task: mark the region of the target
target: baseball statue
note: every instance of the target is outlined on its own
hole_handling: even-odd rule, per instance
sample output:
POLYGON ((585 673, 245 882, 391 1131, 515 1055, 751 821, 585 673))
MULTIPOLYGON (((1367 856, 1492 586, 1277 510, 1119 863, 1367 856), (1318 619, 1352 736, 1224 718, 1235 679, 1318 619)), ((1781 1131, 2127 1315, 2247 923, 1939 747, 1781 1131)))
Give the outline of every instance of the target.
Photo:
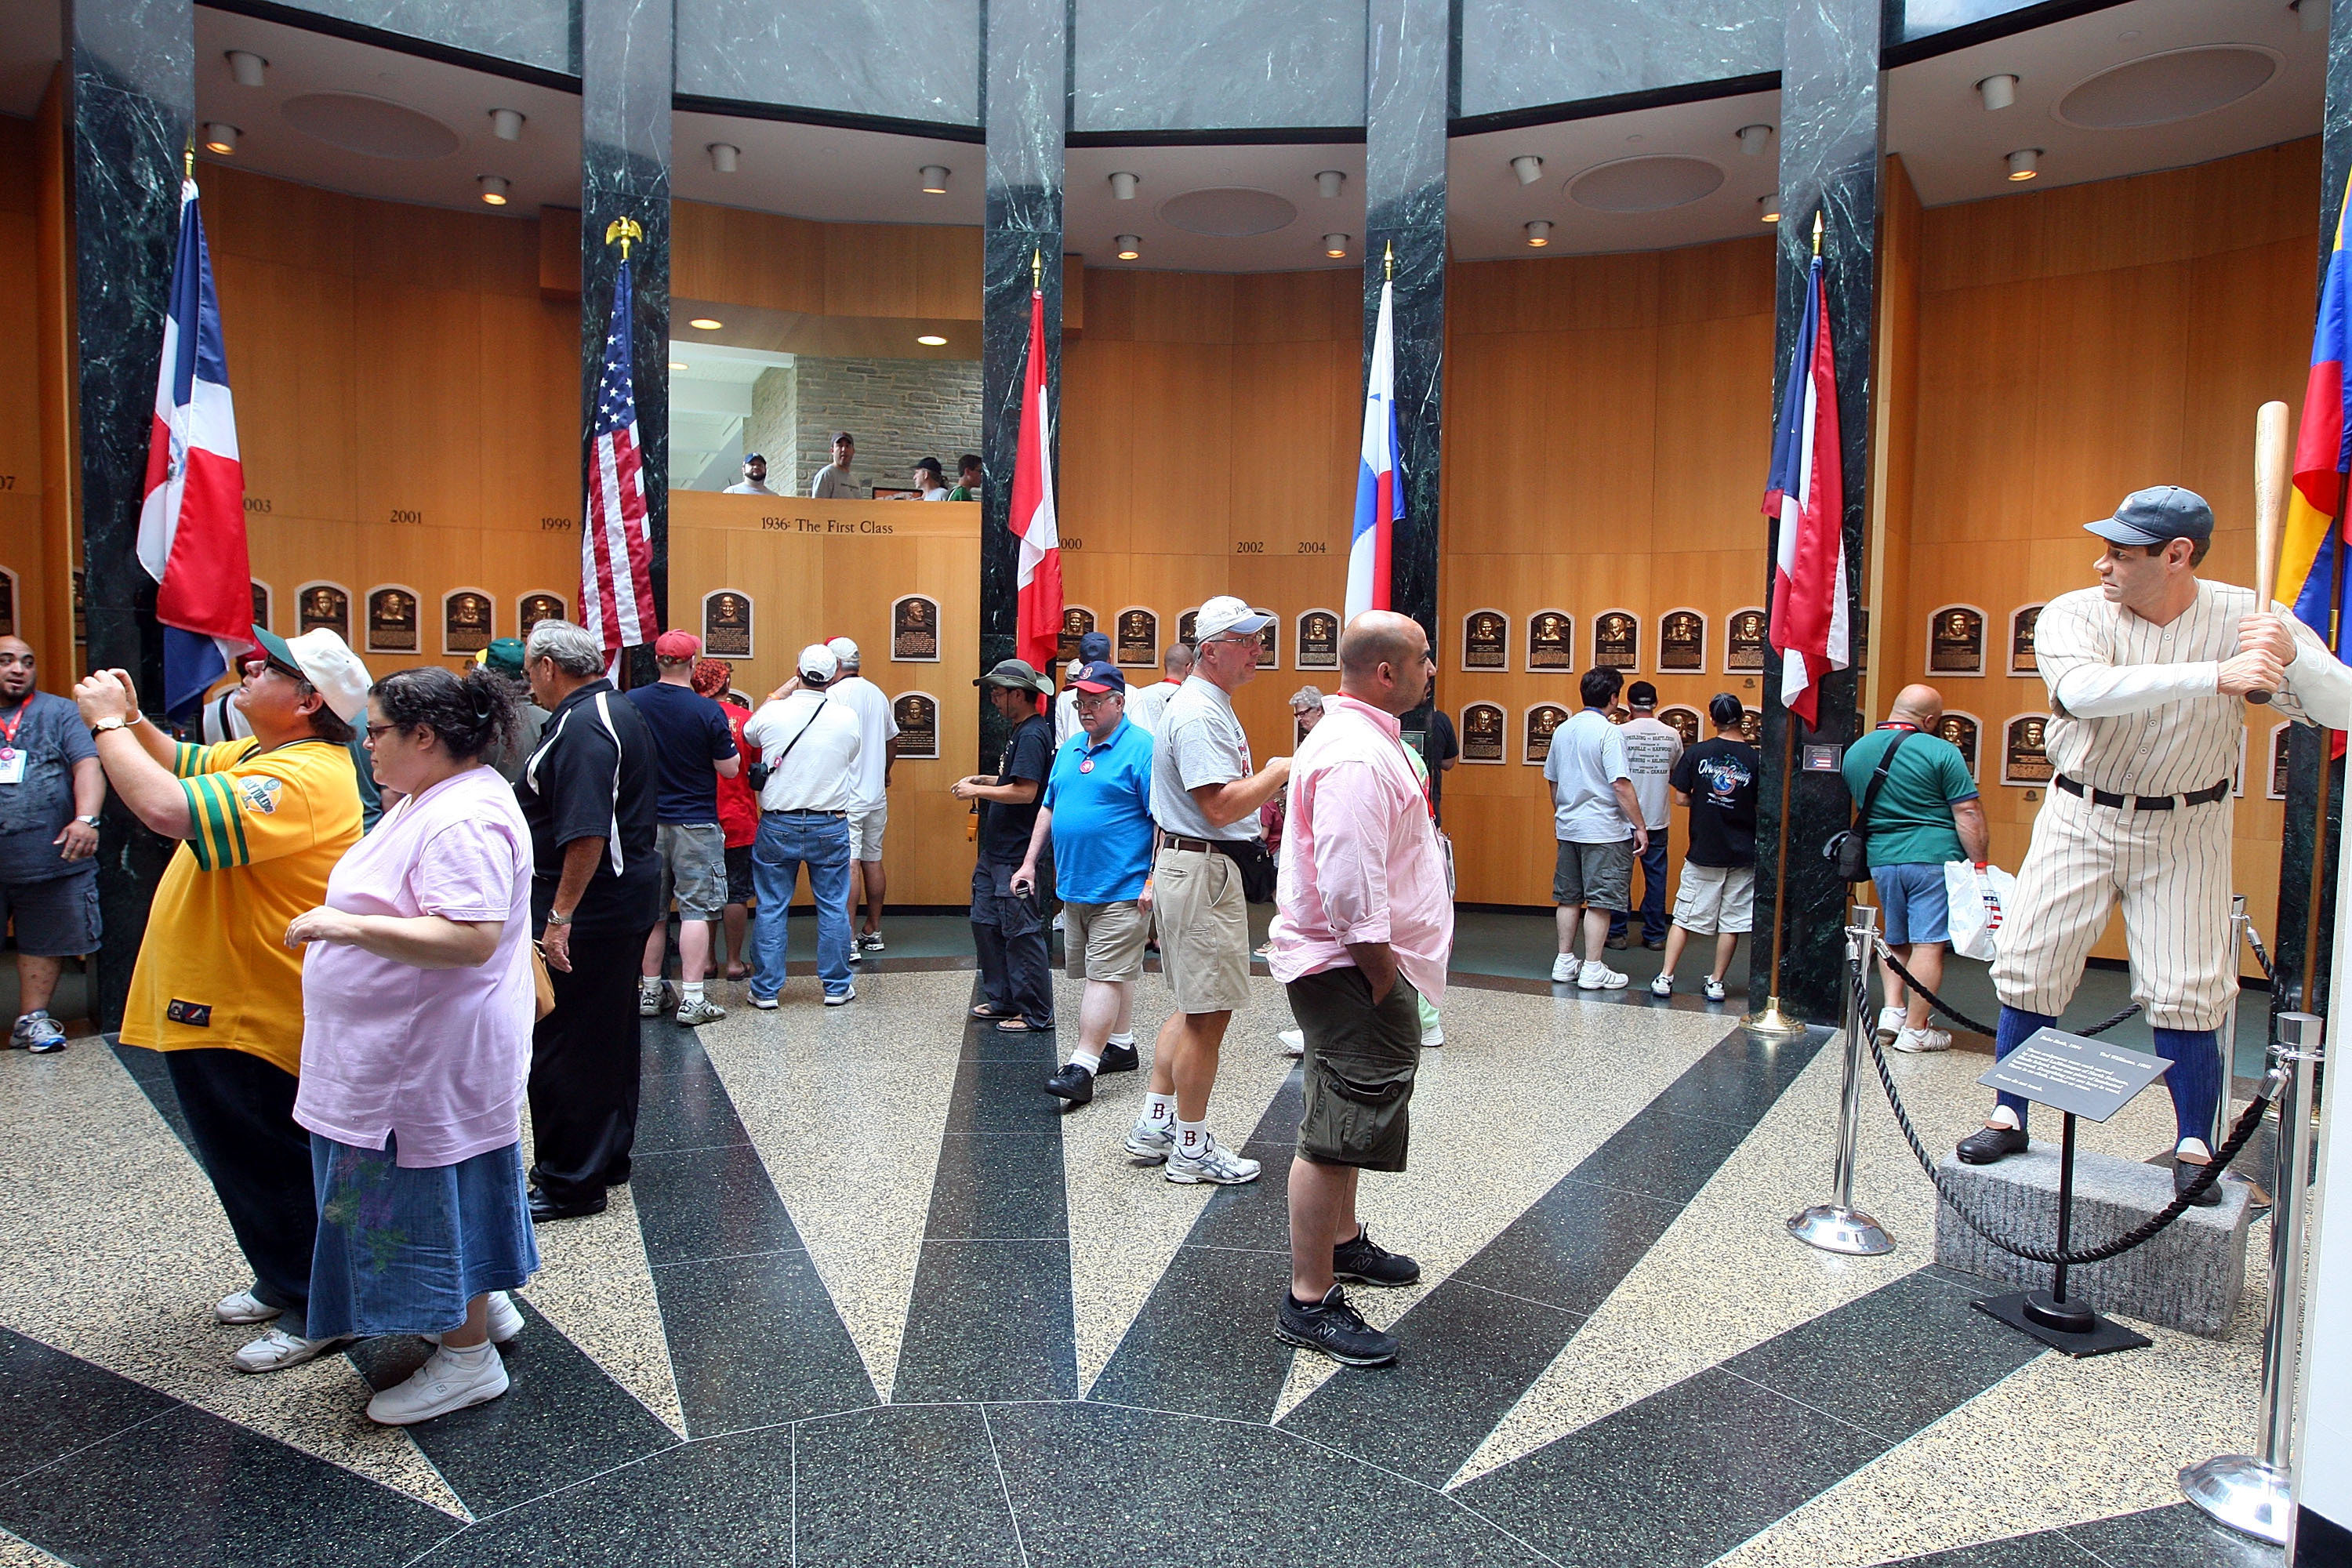
MULTIPOLYGON (((1991 976, 2000 1001, 1996 1055, 2004 1056, 2062 1014, 2076 988, 2089 951, 2120 902, 2128 942, 2133 994, 2153 1027, 2157 1052, 2174 1064, 2165 1078, 2176 1110, 2175 1191, 2186 1190, 2212 1157, 2210 1142, 2229 1083, 2216 1033, 2239 992, 2231 930, 2232 786, 2248 702, 2265 693, 2282 717, 2340 727, 2352 721, 2352 677, 2309 629, 2251 590, 2198 577, 2215 525, 2209 503, 2185 488, 2160 485, 2128 495, 2111 516, 2084 525, 2105 543, 2095 564, 2099 584, 2051 598, 2036 624, 2037 663, 2051 700, 2043 742, 2052 771, 1991 976)), ((1958 1144, 1961 1161, 1985 1164, 2027 1149, 2027 1102, 2004 1092, 1983 1127, 1958 1144)), ((2284 406, 2274 405, 2278 437, 2274 462, 2284 469, 2284 406)), ((2220 1202, 2218 1184, 2197 1201, 2220 1202)))

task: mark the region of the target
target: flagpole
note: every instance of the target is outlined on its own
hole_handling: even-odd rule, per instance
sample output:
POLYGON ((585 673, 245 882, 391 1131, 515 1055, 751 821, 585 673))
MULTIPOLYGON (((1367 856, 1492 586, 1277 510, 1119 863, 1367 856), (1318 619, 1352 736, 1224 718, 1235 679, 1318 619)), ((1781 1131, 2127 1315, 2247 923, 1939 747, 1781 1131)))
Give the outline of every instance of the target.
MULTIPOLYGON (((2334 750, 2333 733, 2322 727, 2307 908, 2307 921, 2300 1005, 2307 1010, 2313 1005, 2319 951, 2316 917, 2322 906, 2327 857, 2329 794, 2334 750)), ((2329 648, 2340 658, 2342 629, 2341 609, 2347 545, 2341 525, 2345 487, 2339 486, 2338 516, 2328 523, 2336 534, 2332 556, 2329 648)), ((2257 590, 2267 597, 2274 595, 2274 584, 2257 590)))

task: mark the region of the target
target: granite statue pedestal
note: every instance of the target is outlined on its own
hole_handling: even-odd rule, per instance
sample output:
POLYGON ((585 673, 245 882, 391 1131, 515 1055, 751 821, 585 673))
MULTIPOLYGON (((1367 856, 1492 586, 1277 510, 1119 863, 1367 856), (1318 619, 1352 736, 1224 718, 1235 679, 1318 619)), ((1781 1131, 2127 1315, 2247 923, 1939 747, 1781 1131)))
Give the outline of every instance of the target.
MULTIPOLYGON (((2106 1311, 2214 1339, 2226 1338, 2236 1318, 2244 1286, 2251 1205, 2246 1184, 2224 1181, 2220 1205, 2189 1208, 2154 1238, 2116 1258, 2070 1268, 2068 1292, 2106 1311)), ((1965 1164, 1948 1153, 1937 1169, 1976 1215, 2010 1241, 2050 1250, 2057 1243, 2059 1146, 2036 1140, 2027 1152, 1981 1166, 1965 1164)), ((2073 1186, 2072 1250, 2088 1250, 2137 1226, 2172 1201, 2170 1168, 2078 1152, 2073 1186)), ((1935 1257, 1941 1266, 2031 1289, 2049 1289, 2055 1269, 1995 1248, 1939 1201, 1935 1257)))

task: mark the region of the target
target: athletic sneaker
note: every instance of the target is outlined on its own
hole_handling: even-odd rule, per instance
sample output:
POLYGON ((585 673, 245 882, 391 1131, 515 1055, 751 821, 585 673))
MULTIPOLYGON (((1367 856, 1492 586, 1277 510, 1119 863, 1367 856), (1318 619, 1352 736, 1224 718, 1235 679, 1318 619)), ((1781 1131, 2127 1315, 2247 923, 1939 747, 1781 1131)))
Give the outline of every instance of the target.
POLYGON ((231 1293, 219 1300, 215 1307, 215 1321, 224 1326, 246 1325, 271 1321, 281 1315, 282 1310, 262 1301, 249 1289, 231 1293))
POLYGON ((853 986, 839 992, 827 992, 824 998, 824 1005, 829 1007, 845 1005, 856 1000, 858 994, 853 986))
POLYGON ((1906 1007, 1885 1006, 1881 1008, 1876 1026, 1876 1032, 1884 1040, 1897 1035, 1907 1026, 1907 1013, 1906 1007))
POLYGON ((1714 1002, 1721 1002, 1726 1000, 1726 987, 1722 980, 1710 976, 1705 982, 1705 994, 1707 1001, 1714 1002))
POLYGON ((1627 973, 1611 968, 1604 963, 1586 962, 1574 981, 1579 990, 1620 990, 1628 986, 1630 978, 1627 973))
POLYGON ((886 951, 886 942, 878 931, 865 933, 857 938, 855 946, 866 952, 878 952, 886 951))
POLYGON ((1563 953, 1557 956, 1550 971, 1550 982, 1556 984, 1575 984, 1579 976, 1579 963, 1572 954, 1563 953))
POLYGON ((640 984, 638 1002, 638 1013, 641 1017, 652 1017, 659 1016, 665 1010, 666 988, 660 984, 649 989, 640 984))
POLYGON ((690 1027, 722 1019, 727 1016, 726 1009, 705 997, 684 1001, 675 1016, 676 1021, 679 1026, 690 1027))
POLYGON ((377 1393, 365 1407, 369 1418, 380 1424, 403 1426, 419 1423, 497 1398, 508 1391, 510 1381, 495 1346, 485 1346, 472 1352, 456 1352, 437 1347, 418 1370, 403 1383, 377 1393))
POLYGON ((1387 1251, 1370 1239, 1368 1227, 1360 1226, 1357 1237, 1334 1246, 1334 1277, 1339 1280, 1380 1287, 1402 1287, 1419 1282, 1421 1268, 1413 1258, 1387 1251))
POLYGON ((1285 1342, 1322 1353, 1348 1366, 1381 1366, 1395 1362, 1399 1347, 1394 1337, 1370 1327, 1348 1302, 1341 1289, 1336 1284, 1319 1303, 1300 1303, 1285 1288, 1276 1327, 1276 1336, 1285 1342))
POLYGON ((1124 1147, 1129 1154, 1144 1163, 1154 1164, 1166 1161, 1174 1150, 1175 1135, 1172 1126, 1165 1123, 1156 1124, 1139 1118, 1124 1140, 1124 1147))
POLYGON ((1674 992, 1674 981, 1671 973, 1662 973, 1652 981, 1649 988, 1652 994, 1660 997, 1671 996, 1674 992))
POLYGON ((1424 1048, 1440 1047, 1445 1044, 1445 1037, 1441 1022, 1433 1022, 1421 1036, 1420 1044, 1424 1048))
MULTIPOLYGON (((487 1306, 487 1325, 489 1341, 495 1344, 505 1344, 516 1338, 527 1324, 507 1291, 488 1292, 487 1306)), ((442 1338, 437 1333, 420 1336, 437 1345, 442 1338)))
POLYGON ((33 1054, 50 1054, 66 1048, 67 1037, 63 1026, 45 1009, 25 1015, 17 1019, 12 1030, 9 1044, 15 1047, 26 1049, 33 1054))
POLYGON ((775 1011, 780 1005, 776 996, 761 996, 752 993, 748 998, 751 1006, 759 1010, 775 1011))
POLYGON ((1952 1047, 1952 1037, 1947 1030, 1932 1027, 1916 1030, 1906 1027, 1900 1030, 1890 1043, 1894 1049, 1908 1053, 1926 1053, 1948 1050, 1952 1047))
POLYGON ((1165 1180, 1183 1184, 1212 1184, 1224 1185, 1243 1184, 1258 1179, 1261 1170, 1260 1163, 1236 1154, 1218 1144, 1213 1135, 1204 1135, 1199 1153, 1188 1156, 1171 1143, 1164 1173, 1165 1180))
POLYGON ((1290 1028, 1279 1031, 1278 1037, 1286 1055, 1292 1058, 1303 1058, 1304 1048, 1303 1028, 1290 1028))
POLYGON ((241 1347, 232 1357, 232 1368, 239 1373, 262 1373, 283 1370, 310 1362, 349 1342, 348 1335, 310 1340, 291 1334, 274 1325, 257 1339, 241 1347))
POLYGON ((847 962, 856 963, 863 962, 865 955, 864 950, 854 941, 847 953, 847 962))

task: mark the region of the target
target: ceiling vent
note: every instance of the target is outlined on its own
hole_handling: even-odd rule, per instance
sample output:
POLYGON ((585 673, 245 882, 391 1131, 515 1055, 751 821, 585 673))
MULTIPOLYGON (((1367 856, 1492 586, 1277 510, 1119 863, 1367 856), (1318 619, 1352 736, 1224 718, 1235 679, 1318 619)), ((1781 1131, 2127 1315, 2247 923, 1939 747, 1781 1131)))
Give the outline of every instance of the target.
POLYGON ((297 130, 344 151, 376 158, 408 161, 428 161, 446 157, 458 150, 462 141, 454 130, 429 116, 388 100, 361 95, 329 92, 308 94, 289 100, 279 110, 284 119, 297 130))
POLYGON ((2248 46, 2228 45, 2169 50, 2124 63, 2086 79, 2062 96, 2054 113, 2067 124, 2092 129, 2131 129, 2174 123, 2218 110, 2252 93, 2268 82, 2278 69, 2278 57, 2266 50, 2248 46))
POLYGON ((1244 237, 1274 232, 1288 226, 1298 215, 1294 204, 1272 192, 1237 187, 1201 189, 1171 197, 1158 208, 1159 218, 1174 227, 1194 235, 1216 237, 1244 237))
POLYGON ((1655 155, 1630 158, 1600 164, 1573 177, 1568 184, 1568 195, 1581 206, 1612 213, 1638 213, 1667 210, 1702 199, 1724 184, 1725 172, 1715 163, 1694 156, 1655 155))

